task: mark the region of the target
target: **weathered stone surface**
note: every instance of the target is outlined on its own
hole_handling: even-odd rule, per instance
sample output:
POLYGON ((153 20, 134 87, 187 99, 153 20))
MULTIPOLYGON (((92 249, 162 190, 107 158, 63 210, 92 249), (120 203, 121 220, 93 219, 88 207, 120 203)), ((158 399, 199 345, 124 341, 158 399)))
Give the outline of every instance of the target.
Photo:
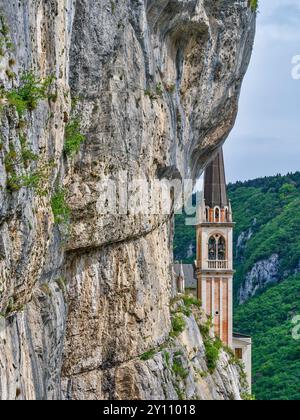
POLYGON ((239 291, 239 303, 242 304, 254 296, 261 290, 271 284, 277 283, 280 279, 280 263, 278 254, 273 254, 267 259, 259 261, 252 267, 251 271, 247 272, 246 278, 239 291))
POLYGON ((168 338, 159 348, 153 349, 153 353, 147 361, 142 361, 140 357, 135 357, 128 361, 110 367, 86 370, 72 376, 72 379, 63 381, 63 391, 66 399, 91 400, 104 399, 139 400, 175 400, 180 399, 217 400, 240 400, 243 392, 247 392, 247 385, 243 378, 241 368, 233 362, 231 357, 225 351, 221 351, 219 361, 215 371, 212 375, 207 369, 205 347, 195 318, 192 314, 189 318, 185 317, 186 327, 177 339, 168 338), (178 374, 174 368, 174 363, 183 367, 182 373, 178 374))
MULTIPOLYGON (((176 398, 170 374, 163 371, 161 355, 146 363, 136 359, 140 354, 161 344, 170 333, 169 301, 174 293, 171 263, 171 219, 166 215, 142 216, 129 211, 120 216, 100 215, 97 206, 102 191, 101 181, 108 176, 117 178, 120 171, 125 171, 129 180, 140 178, 150 182, 157 177, 196 177, 216 149, 226 138, 235 120, 240 86, 250 58, 254 34, 255 16, 248 7, 248 1, 160 0, 143 1, 137 0, 115 1, 65 0, 18 2, 0 0, 0 14, 6 19, 14 49, 7 48, 1 58, 0 81, 6 90, 18 85, 23 70, 32 70, 42 77, 51 74, 56 76, 51 99, 40 101, 36 110, 26 112, 24 125, 13 107, 4 106, 1 116, 0 179, 0 311, 2 315, 0 329, 0 399, 94 399, 114 397, 151 398, 176 398), (11 150, 20 152, 22 131, 26 134, 28 147, 39 157, 27 167, 21 163, 16 166, 17 175, 28 174, 53 160, 55 164, 48 168, 43 184, 48 194, 40 197, 31 187, 12 192, 7 191, 8 168, 4 160, 11 150), (65 125, 71 115, 71 97, 78 100, 73 112, 78 116, 87 139, 78 155, 67 159, 63 152, 65 125), (61 229, 54 225, 50 199, 57 186, 65 184, 72 213, 68 240, 61 229), (16 80, 11 79, 9 65, 16 74, 16 80)), ((221 398, 240 397, 234 382, 235 373, 220 365, 216 375, 198 383, 192 375, 186 387, 186 397, 221 398)), ((203 353, 198 362, 203 363, 203 353)), ((191 326, 191 334, 197 334, 191 326)))

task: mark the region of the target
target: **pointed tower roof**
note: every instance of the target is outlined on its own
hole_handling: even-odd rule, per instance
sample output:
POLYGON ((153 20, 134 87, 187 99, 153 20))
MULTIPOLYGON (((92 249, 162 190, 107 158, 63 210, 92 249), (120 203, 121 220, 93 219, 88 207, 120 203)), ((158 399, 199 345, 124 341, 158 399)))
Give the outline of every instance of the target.
POLYGON ((213 209, 216 206, 224 207, 228 205, 228 200, 226 186, 225 168, 224 165, 223 149, 221 147, 217 155, 207 167, 205 171, 204 182, 204 194, 205 204, 213 209))

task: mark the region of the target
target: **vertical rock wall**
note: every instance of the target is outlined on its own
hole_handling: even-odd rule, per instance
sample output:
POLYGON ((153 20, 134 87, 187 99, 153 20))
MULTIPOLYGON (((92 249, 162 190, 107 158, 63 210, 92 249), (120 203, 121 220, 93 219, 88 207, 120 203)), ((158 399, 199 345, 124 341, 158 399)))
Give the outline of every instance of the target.
MULTIPOLYGON (((2 29, 0 79, 1 85, 0 218, 0 399, 178 398, 178 392, 165 384, 171 378, 155 374, 155 361, 139 362, 132 372, 132 365, 143 353, 160 346, 168 340, 171 326, 170 300, 174 293, 172 272, 171 216, 136 214, 131 208, 123 214, 100 215, 97 206, 102 190, 102 181, 107 177, 125 180, 143 179, 150 183, 153 179, 196 177, 218 147, 226 138, 235 120, 241 83, 251 55, 255 25, 255 15, 248 6, 248 1, 160 0, 93 1, 87 0, 19 1, 0 0, 0 14, 9 31, 2 29), (31 71, 40 77, 56 76, 46 96, 39 101, 35 110, 27 110, 21 118, 3 93, 18 88, 22 73, 31 71), (66 188, 71 217, 68 229, 54 222, 50 198, 62 187, 66 188), (86 138, 78 153, 68 158, 63 151, 66 125, 76 117, 86 138), (17 189, 12 186, 13 177, 27 177, 38 173, 38 182, 17 189), (24 159, 24 136, 27 148, 36 156, 24 159), (155 396, 149 391, 157 380, 161 384, 155 396)), ((203 398, 239 398, 239 391, 227 382, 219 393, 212 390, 216 379, 211 377, 210 392, 202 392, 203 398)), ((187 398, 199 396, 200 390, 186 393, 187 398)), ((228 368, 223 365, 223 378, 219 382, 224 383, 228 368)), ((204 360, 204 355, 198 352, 199 360, 204 360)), ((194 389, 197 379, 191 376, 194 389)), ((187 364, 192 356, 185 354, 187 364)))

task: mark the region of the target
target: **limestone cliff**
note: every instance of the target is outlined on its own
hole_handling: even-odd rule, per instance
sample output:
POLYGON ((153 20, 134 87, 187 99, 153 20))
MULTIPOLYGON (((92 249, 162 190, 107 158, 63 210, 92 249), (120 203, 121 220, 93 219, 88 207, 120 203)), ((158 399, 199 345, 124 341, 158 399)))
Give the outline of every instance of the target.
POLYGON ((17 399, 186 398, 240 399, 239 368, 233 368, 223 354, 214 375, 210 375, 206 366, 203 344, 193 314, 186 318, 186 330, 170 341, 171 321, 170 302, 175 293, 172 270, 172 217, 163 215, 142 216, 129 210, 120 215, 101 215, 97 209, 103 178, 118 178, 120 173, 129 180, 142 179, 196 177, 217 148, 226 138, 235 121, 240 87, 251 55, 255 26, 255 15, 246 0, 52 0, 0 1, 0 103, 1 107, 0 178, 0 399, 17 399), (163 363, 162 345, 166 345, 171 362, 178 356, 187 372, 176 386, 176 374, 163 363), (141 360, 140 356, 153 349, 157 349, 151 360, 141 360), (66 153, 82 140, 83 134, 86 138, 77 153, 66 153), (68 133, 73 141, 66 150, 65 142, 68 133))
POLYGON ((279 256, 278 254, 273 254, 267 259, 259 261, 255 263, 251 270, 247 274, 245 280, 239 290, 239 303, 242 304, 251 298, 270 285, 278 283, 280 279, 279 268, 280 267, 279 256))

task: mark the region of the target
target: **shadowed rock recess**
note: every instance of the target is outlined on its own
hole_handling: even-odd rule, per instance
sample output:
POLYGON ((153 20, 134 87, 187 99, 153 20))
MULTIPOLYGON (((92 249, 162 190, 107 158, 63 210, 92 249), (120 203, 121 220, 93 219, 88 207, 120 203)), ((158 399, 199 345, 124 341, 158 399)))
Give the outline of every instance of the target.
POLYGON ((129 180, 137 178, 150 181, 158 177, 196 177, 203 169, 219 145, 224 142, 235 120, 241 83, 250 59, 255 29, 255 15, 247 1, 217 0, 50 0, 0 0, 1 29, 0 74, 1 89, 0 190, 0 399, 36 399, 240 399, 245 386, 240 379, 241 371, 223 350, 215 371, 208 370, 206 354, 195 311, 183 315, 184 330, 170 336, 172 321, 171 304, 175 294, 172 270, 172 218, 164 216, 142 216, 129 213, 118 216, 98 216, 97 201, 101 193, 101 182, 106 176, 117 177, 119 172, 126 173, 129 180), (35 104, 27 104, 24 110, 12 94, 22 83, 22 74, 31 72, 43 79, 50 75, 56 76, 35 104), (86 139, 78 152, 70 156, 64 152, 65 132, 79 125, 86 139), (54 218, 52 209, 60 196, 64 195, 70 209, 70 220, 67 226, 54 218))

